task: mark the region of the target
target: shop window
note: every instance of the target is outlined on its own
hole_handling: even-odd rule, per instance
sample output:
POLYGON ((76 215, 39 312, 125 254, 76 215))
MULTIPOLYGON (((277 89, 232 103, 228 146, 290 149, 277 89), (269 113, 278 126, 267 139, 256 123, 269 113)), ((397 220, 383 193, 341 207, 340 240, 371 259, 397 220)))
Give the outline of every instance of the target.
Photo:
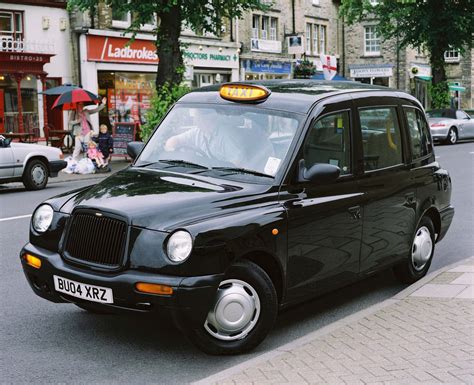
POLYGON ((445 50, 444 57, 445 62, 459 62, 460 60, 460 51, 457 49, 450 49, 446 51, 445 50))
POLYGON ((341 169, 341 175, 343 175, 351 173, 350 161, 351 157, 350 152, 350 122, 348 110, 327 115, 317 120, 311 128, 305 142, 303 150, 305 167, 309 168, 315 164, 322 163, 335 165, 341 169))
POLYGON ((432 144, 430 138, 429 128, 425 120, 422 115, 421 111, 414 108, 406 107, 404 109, 410 136, 411 147, 413 159, 417 159, 426 156, 432 152, 432 144))
POLYGON ((10 38, 14 40, 23 40, 23 12, 19 11, 0 11, 0 39, 10 38))
POLYGON ((402 146, 396 108, 392 107, 385 107, 381 108, 375 108, 359 109, 360 125, 362 132, 363 143, 364 165, 366 171, 370 171, 394 166, 402 163, 402 146))
POLYGON ((365 26, 364 29, 364 54, 367 56, 373 56, 380 55, 381 44, 381 40, 376 26, 365 26))

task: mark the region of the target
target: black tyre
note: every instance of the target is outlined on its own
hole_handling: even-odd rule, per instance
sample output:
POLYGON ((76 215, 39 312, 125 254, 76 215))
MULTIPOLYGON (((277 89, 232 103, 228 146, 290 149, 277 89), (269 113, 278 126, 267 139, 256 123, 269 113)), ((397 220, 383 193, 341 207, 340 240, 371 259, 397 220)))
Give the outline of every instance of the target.
POLYGON ((47 165, 42 161, 37 159, 33 159, 27 163, 24 171, 22 180, 24 185, 27 190, 39 190, 45 188, 48 182, 49 173, 47 165))
POLYGON ((435 247, 435 230, 431 219, 427 217, 423 217, 418 225, 412 240, 412 245, 409 254, 404 262, 394 267, 394 272, 397 279, 404 283, 410 284, 420 279, 425 276, 430 267, 435 247))
POLYGON ((249 261, 243 260, 236 263, 230 267, 216 294, 216 298, 210 310, 203 326, 188 332, 188 336, 195 345, 208 354, 219 355, 226 355, 243 353, 252 349, 262 342, 274 324, 277 314, 278 303, 275 289, 271 280, 264 270, 257 265, 249 261))
POLYGON ((451 127, 448 133, 448 135, 446 139, 446 143, 449 144, 453 145, 457 143, 458 139, 458 133, 456 128, 455 127, 451 127))

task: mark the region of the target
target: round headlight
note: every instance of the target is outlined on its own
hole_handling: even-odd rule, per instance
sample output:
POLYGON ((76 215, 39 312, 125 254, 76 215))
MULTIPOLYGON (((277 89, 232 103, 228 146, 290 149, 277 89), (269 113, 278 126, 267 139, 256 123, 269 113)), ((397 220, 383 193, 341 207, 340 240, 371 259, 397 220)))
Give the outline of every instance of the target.
POLYGON ((32 220, 32 225, 35 231, 39 233, 43 233, 48 229, 52 222, 53 218, 53 210, 51 206, 47 204, 43 204, 37 208, 33 215, 32 220))
POLYGON ((169 239, 167 243, 167 254, 170 260, 174 262, 181 262, 188 258, 191 252, 193 243, 191 235, 187 231, 179 230, 172 234, 169 239))

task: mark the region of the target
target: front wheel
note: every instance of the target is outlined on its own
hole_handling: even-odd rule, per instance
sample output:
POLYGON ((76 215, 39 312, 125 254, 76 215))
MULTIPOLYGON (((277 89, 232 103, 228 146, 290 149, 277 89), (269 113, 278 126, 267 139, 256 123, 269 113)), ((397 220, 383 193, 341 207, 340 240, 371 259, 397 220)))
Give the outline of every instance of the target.
POLYGON ((236 263, 230 267, 224 279, 220 284, 204 324, 200 327, 192 330, 188 333, 189 337, 194 344, 206 353, 216 355, 226 355, 243 353, 252 349, 262 342, 274 324, 277 313, 277 297, 275 289, 271 280, 264 270, 252 262, 244 260, 236 263))
POLYGON ((47 184, 48 180, 49 173, 46 164, 40 160, 34 159, 27 163, 24 171, 23 178, 23 184, 27 190, 39 190, 45 188, 47 184))
POLYGON ((448 144, 452 144, 453 145, 457 143, 458 139, 458 134, 456 129, 452 127, 451 127, 448 133, 448 135, 446 141, 448 144))
POLYGON ((413 238, 411 248, 408 256, 406 260, 400 264, 394 267, 394 272, 397 279, 404 283, 410 284, 420 279, 425 276, 431 264, 435 246, 435 232, 433 224, 430 218, 426 217, 423 217, 418 225, 413 238))

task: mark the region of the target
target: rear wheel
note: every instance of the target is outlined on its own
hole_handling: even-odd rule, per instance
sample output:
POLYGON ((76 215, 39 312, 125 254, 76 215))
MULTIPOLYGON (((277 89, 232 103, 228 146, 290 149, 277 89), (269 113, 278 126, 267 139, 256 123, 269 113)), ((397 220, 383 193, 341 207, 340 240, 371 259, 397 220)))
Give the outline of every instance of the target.
POLYGON ((394 267, 395 276, 403 283, 412 283, 425 276, 431 264, 435 246, 435 232, 433 224, 430 218, 423 216, 416 230, 412 241, 412 245, 406 261, 394 267))
POLYGON ((49 174, 47 166, 44 162, 38 159, 33 159, 27 163, 23 175, 23 184, 27 190, 39 190, 45 188, 47 184, 49 174))
POLYGON ((205 352, 209 354, 220 355, 238 354, 251 350, 261 343, 273 326, 277 313, 277 297, 275 289, 271 280, 264 270, 252 262, 244 260, 236 263, 230 267, 224 279, 217 290, 216 297, 202 326, 189 332, 189 336, 192 342, 205 352))
POLYGON ((458 140, 458 134, 456 128, 452 127, 451 127, 448 133, 448 135, 446 141, 449 144, 456 144, 458 140))

